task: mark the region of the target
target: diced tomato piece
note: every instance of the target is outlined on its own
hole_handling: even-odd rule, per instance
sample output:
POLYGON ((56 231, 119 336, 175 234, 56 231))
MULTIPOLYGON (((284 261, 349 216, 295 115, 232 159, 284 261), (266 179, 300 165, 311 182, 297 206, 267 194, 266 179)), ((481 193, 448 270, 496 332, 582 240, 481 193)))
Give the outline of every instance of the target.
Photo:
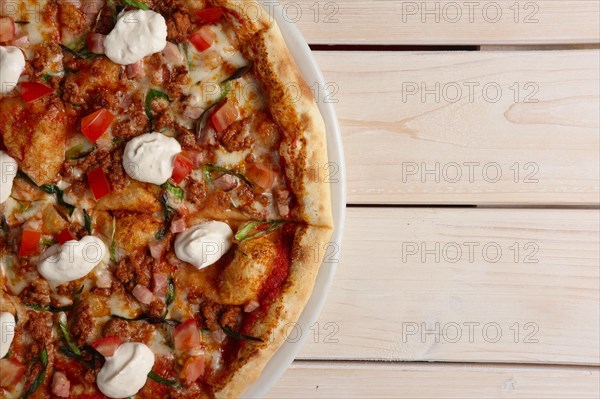
POLYGON ((195 381, 199 378, 204 375, 205 369, 205 361, 204 356, 193 356, 188 358, 184 364, 183 368, 180 375, 181 379, 185 381, 187 385, 195 381))
POLYGON ((72 234, 68 229, 69 228, 65 228, 62 232, 60 232, 57 238, 57 239, 60 244, 64 244, 66 242, 75 240, 75 238, 72 234))
POLYGON ((14 387, 21 379, 26 370, 26 368, 22 363, 15 359, 0 359, 0 388, 10 389, 14 387))
POLYGON ((91 52, 97 54, 105 54, 104 41, 106 35, 96 33, 92 32, 89 32, 87 38, 87 49, 91 52))
POLYGON ((39 244, 42 234, 40 231, 35 230, 25 229, 23 232, 20 247, 19 256, 25 256, 37 254, 39 248, 39 244))
POLYGON ((265 165, 261 164, 249 164, 246 169, 246 177, 253 183, 264 189, 271 189, 274 183, 274 179, 275 175, 273 170, 265 165))
POLYGON ((199 52, 205 51, 207 49, 211 47, 214 42, 216 38, 216 34, 214 32, 209 26, 204 26, 194 33, 189 37, 189 40, 199 52))
POLYGON ((101 167, 94 169, 87 172, 87 176, 89 185, 97 201, 103 197, 111 193, 111 189, 108 181, 101 167))
POLYGON ((31 82, 23 82, 21 85, 21 96, 25 102, 31 102, 36 100, 53 92, 53 89, 45 85, 39 83, 31 82))
POLYGON ((91 142, 95 143, 106 131, 110 126, 115 118, 115 116, 105 109, 103 108, 81 119, 81 130, 91 142))
POLYGON ((226 101, 218 110, 214 112, 211 118, 212 123, 217 132, 221 132, 239 118, 239 112, 236 106, 231 103, 232 102, 226 101))
POLYGON ((174 160, 174 169, 173 173, 172 178, 177 184, 181 183, 190 173, 192 169, 193 165, 192 161, 183 155, 178 153, 174 160))
POLYGON ((16 31, 15 25, 14 21, 12 17, 0 17, 0 42, 6 42, 11 40, 15 37, 16 31))
POLYGON ((193 318, 186 321, 175 328, 174 335, 174 344, 176 349, 180 351, 185 351, 196 348, 200 345, 200 336, 197 321, 193 318))
POLYGON ((197 18, 203 23, 210 24, 218 22, 222 18, 223 14, 223 9, 218 7, 210 7, 202 10, 196 13, 197 18))
POLYGON ((113 356, 118 347, 122 344, 122 339, 117 336, 111 336, 113 337, 100 338, 91 343, 91 346, 105 357, 113 356))

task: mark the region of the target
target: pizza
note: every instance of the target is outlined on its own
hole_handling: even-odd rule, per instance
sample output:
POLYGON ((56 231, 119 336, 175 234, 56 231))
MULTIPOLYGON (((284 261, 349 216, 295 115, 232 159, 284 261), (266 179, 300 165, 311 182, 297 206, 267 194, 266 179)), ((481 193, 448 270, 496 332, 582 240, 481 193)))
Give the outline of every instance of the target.
POLYGON ((310 89, 299 72, 272 17, 253 0, 0 0, 0 210, 0 398, 238 398, 260 375, 265 365, 285 340, 290 324, 297 321, 309 298, 333 228, 330 189, 322 172, 328 163, 324 123, 310 89))

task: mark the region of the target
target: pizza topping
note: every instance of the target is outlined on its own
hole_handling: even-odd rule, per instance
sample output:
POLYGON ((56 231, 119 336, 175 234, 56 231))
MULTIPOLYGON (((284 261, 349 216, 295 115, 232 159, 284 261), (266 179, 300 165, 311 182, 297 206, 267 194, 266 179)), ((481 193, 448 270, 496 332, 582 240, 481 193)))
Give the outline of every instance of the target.
POLYGON ((200 269, 210 266, 219 260, 232 247, 233 232, 230 227, 226 223, 215 221, 210 221, 195 226, 178 235, 175 241, 175 252, 178 259, 191 264, 200 269))
POLYGON ((90 32, 87 37, 87 49, 91 52, 95 54, 105 54, 104 41, 107 36, 98 33, 90 32))
POLYGON ((111 189, 105 174, 104 173, 102 168, 98 167, 87 172, 87 177, 89 185, 97 201, 111 193, 111 189))
POLYGON ((34 101, 47 95, 53 92, 52 88, 42 84, 33 82, 23 82, 21 85, 21 96, 25 102, 29 103, 34 101))
POLYGON ((5 357, 8 352, 13 341, 16 323, 15 318, 13 314, 8 312, 2 312, 0 315, 0 359, 5 357))
POLYGON ((192 318, 186 321, 175 328, 174 333, 174 343, 175 349, 181 352, 185 352, 199 347, 201 342, 200 337, 197 320, 192 318))
POLYGON ((143 304, 148 305, 154 300, 154 294, 146 287, 140 284, 137 284, 134 288, 132 292, 133 296, 140 302, 143 304))
POLYGON ((174 162, 177 155, 182 151, 181 146, 177 140, 156 132, 141 135, 130 140, 126 145, 123 157, 123 166, 127 174, 132 178, 139 181, 161 185, 168 181, 172 177, 174 170, 174 162))
POLYGON ((0 42, 6 42, 12 40, 15 36, 16 30, 15 23, 12 17, 0 17, 0 42))
POLYGON ((167 29, 166 22, 163 16, 151 10, 134 10, 130 11, 125 11, 120 13, 116 24, 112 31, 108 34, 104 41, 105 53, 110 60, 118 64, 125 65, 134 64, 146 57, 155 53, 163 51, 167 43, 167 29))
POLYGON ((0 94, 5 94, 11 92, 16 86, 20 76, 25 68, 25 58, 22 51, 18 48, 13 46, 0 46, 0 94))
POLYGON ((136 395, 141 388, 145 385, 149 374, 151 371, 155 361, 154 353, 143 343, 125 343, 117 348, 113 356, 107 357, 105 362, 96 379, 97 385, 101 392, 110 398, 124 398, 136 395))
POLYGON ((52 385, 52 393, 59 397, 70 397, 70 382, 64 373, 60 371, 56 371, 53 376, 52 385))
POLYGON ((191 356, 186 360, 180 375, 181 379, 185 381, 186 384, 190 384, 197 380, 204 374, 205 370, 205 360, 204 356, 191 356))
POLYGON ((81 130, 90 141, 94 143, 106 132, 112 123, 115 118, 115 116, 105 109, 103 108, 81 119, 81 130))
POLYGON ((204 26, 194 33, 189 37, 189 40, 196 49, 200 52, 204 51, 211 47, 217 37, 215 33, 209 26, 204 26))
POLYGON ((175 183, 179 184, 189 175, 192 170, 193 165, 191 160, 184 156, 180 154, 176 156, 174 163, 174 169, 173 173, 172 178, 175 183))
POLYGON ((18 169, 18 165, 15 159, 11 157, 3 151, 0 151, 0 179, 0 204, 6 201, 9 197, 11 195, 14 179, 17 174, 18 169))
POLYGON ((9 359, 0 359, 0 389, 10 389, 14 387, 21 379, 26 371, 26 367, 20 362, 16 359, 13 358, 9 359))
POLYGON ((214 112, 211 118, 212 123, 217 132, 221 132, 234 122, 239 118, 239 111, 235 105, 230 101, 226 101, 218 110, 214 112))
POLYGON ((113 356, 117 349, 122 343, 122 339, 118 336, 107 337, 98 339, 91 343, 91 346, 97 351, 105 357, 109 357, 113 356))
POLYGON ((61 284, 80 279, 90 273, 105 257, 107 253, 107 248, 103 241, 94 236, 86 236, 78 241, 70 241, 62 245, 57 244, 51 247, 42 254, 41 260, 37 267, 38 271, 46 280, 61 284))
POLYGON ((19 253, 19 256, 25 256, 34 255, 38 253, 39 245, 42 234, 41 231, 30 229, 24 229, 22 235, 19 253))

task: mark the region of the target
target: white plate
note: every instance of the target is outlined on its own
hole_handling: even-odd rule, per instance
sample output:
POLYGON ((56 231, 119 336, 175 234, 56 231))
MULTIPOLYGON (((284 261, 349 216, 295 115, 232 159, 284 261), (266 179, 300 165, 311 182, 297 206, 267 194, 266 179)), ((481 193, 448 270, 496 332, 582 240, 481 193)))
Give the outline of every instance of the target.
POLYGON ((342 236, 345 221, 346 199, 346 172, 341 134, 336 114, 332 104, 336 99, 329 96, 328 87, 310 49, 299 30, 291 23, 286 21, 283 17, 281 6, 273 7, 273 0, 260 0, 268 2, 271 11, 282 32, 288 47, 304 78, 315 92, 319 107, 325 121, 327 133, 328 155, 330 165, 321 167, 321 171, 327 174, 331 183, 333 216, 335 225, 335 229, 328 247, 324 249, 326 258, 319 271, 313 293, 297 324, 290 327, 290 337, 276 353, 267 365, 258 381, 244 393, 243 398, 260 398, 264 396, 288 369, 310 334, 310 328, 317 320, 326 300, 328 291, 334 276, 341 248, 342 236))

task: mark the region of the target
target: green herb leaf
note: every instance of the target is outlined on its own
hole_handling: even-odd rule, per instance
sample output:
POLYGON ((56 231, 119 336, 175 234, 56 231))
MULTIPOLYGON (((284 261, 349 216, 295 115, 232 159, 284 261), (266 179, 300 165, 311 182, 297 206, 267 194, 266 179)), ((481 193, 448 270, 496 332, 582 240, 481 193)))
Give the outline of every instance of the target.
POLYGON ((88 235, 92 235, 93 229, 92 219, 88 212, 84 209, 83 210, 85 227, 88 233, 88 235))
POLYGON ((42 185, 44 186, 39 186, 40 189, 47 193, 56 195, 58 203, 66 208, 69 213, 69 217, 70 216, 74 213, 75 207, 64 200, 64 192, 58 187, 54 185, 42 185))
POLYGON ((28 183, 38 188, 40 187, 26 174, 20 170, 18 170, 16 176, 16 177, 26 181, 28 183))
POLYGON ((42 363, 43 369, 30 386, 27 391, 23 394, 22 399, 26 399, 30 397, 41 385, 44 381, 47 369, 48 361, 48 356, 47 351, 45 345, 41 353, 39 361, 42 363))
POLYGON ((173 185, 168 182, 166 182, 160 187, 162 188, 171 194, 176 198, 180 200, 183 200, 184 194, 184 190, 181 188, 173 185))
POLYGON ((253 63, 251 63, 247 65, 238 69, 235 73, 225 80, 224 83, 227 82, 235 80, 241 78, 251 71, 252 71, 254 66, 253 63))
POLYGON ((147 377, 157 382, 167 386, 177 388, 181 387, 181 386, 178 382, 166 379, 157 374, 153 371, 150 371, 150 372, 147 377))
POLYGON ((156 99, 164 99, 169 102, 171 101, 167 94, 157 89, 150 89, 146 97, 145 104, 145 111, 147 116, 150 121, 152 121, 154 116, 153 114, 152 107, 151 108, 152 102, 156 99))
POLYGON ((116 230, 116 219, 113 215, 112 222, 111 245, 110 246, 110 257, 111 261, 116 263, 117 261, 117 249, 115 240, 116 230))
POLYGON ((242 340, 260 342, 264 343, 265 342, 261 338, 244 335, 240 333, 233 330, 227 326, 221 326, 221 328, 225 334, 233 338, 238 340, 242 340))
POLYGON ((89 51, 85 45, 82 47, 78 49, 74 49, 60 43, 60 47, 65 51, 76 57, 80 58, 85 59, 97 58, 103 56, 100 54, 96 54, 89 51))
POLYGON ((167 233, 170 227, 172 219, 176 211, 168 204, 168 195, 163 192, 160 199, 161 204, 163 209, 163 213, 165 221, 163 228, 159 231, 157 233, 155 237, 157 239, 162 239, 167 233))
POLYGON ((25 304, 25 306, 31 309, 35 310, 39 312, 46 312, 57 313, 72 310, 72 306, 67 306, 58 308, 51 306, 43 306, 36 304, 25 304))
POLYGON ((87 156, 93 152, 97 148, 90 143, 86 141, 86 142, 78 144, 68 149, 65 154, 66 159, 70 160, 74 160, 83 158, 87 156))
POLYGON ((232 170, 222 167, 207 164, 202 167, 204 176, 208 183, 212 183, 213 179, 212 178, 212 172, 218 172, 234 176, 245 182, 250 188, 254 188, 254 184, 249 181, 245 176, 232 170))
POLYGON ((267 234, 275 230, 284 225, 287 221, 278 221, 262 222, 255 221, 246 223, 242 228, 240 228, 234 237, 236 241, 241 242, 250 240, 258 238, 267 234), (257 232, 250 235, 250 232, 254 230, 257 232))
POLYGON ((62 333, 64 339, 71 351, 75 354, 79 356, 81 356, 81 352, 79 348, 75 345, 71 338, 67 327, 63 322, 59 322, 59 327, 62 333))
POLYGON ((150 9, 148 5, 142 2, 134 0, 121 0, 124 5, 144 10, 148 10, 150 9))
POLYGON ((163 317, 164 318, 166 317, 169 311, 169 307, 173 302, 175 298, 175 288, 174 281, 173 277, 169 277, 167 291, 165 299, 166 306, 165 311, 163 317))

